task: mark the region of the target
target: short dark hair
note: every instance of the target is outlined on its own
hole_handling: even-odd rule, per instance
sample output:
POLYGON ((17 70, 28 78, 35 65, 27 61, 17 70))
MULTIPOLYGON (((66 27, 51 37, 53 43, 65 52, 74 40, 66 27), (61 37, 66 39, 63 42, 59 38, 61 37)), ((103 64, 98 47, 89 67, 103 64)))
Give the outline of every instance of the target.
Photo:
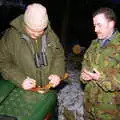
POLYGON ((98 9, 95 13, 94 11, 93 16, 94 17, 99 14, 104 14, 106 18, 107 19, 111 21, 117 22, 116 21, 116 16, 114 12, 111 8, 102 8, 98 9))

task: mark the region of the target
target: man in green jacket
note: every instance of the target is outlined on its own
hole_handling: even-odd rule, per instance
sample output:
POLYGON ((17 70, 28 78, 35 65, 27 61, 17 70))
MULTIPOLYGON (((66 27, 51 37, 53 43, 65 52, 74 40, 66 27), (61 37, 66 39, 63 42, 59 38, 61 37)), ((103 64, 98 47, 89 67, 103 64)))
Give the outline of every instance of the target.
POLYGON ((85 120, 116 120, 120 119, 120 34, 115 28, 116 18, 115 14, 112 9, 108 8, 101 8, 93 14, 93 22, 97 36, 97 39, 92 41, 91 45, 90 46, 86 52, 84 56, 84 59, 82 65, 82 69, 80 77, 80 79, 85 85, 84 107, 85 111, 85 120))
POLYGON ((49 23, 48 22, 48 17, 47 12, 45 7, 40 4, 36 3, 35 3, 28 5, 28 6, 24 14, 19 16, 10 23, 10 28, 6 31, 4 35, 0 41, 0 72, 1 72, 4 79, 8 80, 14 84, 19 87, 21 87, 26 90, 30 90, 32 88, 36 88, 34 87, 39 86, 41 87, 49 83, 52 83, 54 88, 55 87, 60 83, 60 77, 63 77, 64 71, 64 51, 60 43, 58 38, 51 28, 49 23))

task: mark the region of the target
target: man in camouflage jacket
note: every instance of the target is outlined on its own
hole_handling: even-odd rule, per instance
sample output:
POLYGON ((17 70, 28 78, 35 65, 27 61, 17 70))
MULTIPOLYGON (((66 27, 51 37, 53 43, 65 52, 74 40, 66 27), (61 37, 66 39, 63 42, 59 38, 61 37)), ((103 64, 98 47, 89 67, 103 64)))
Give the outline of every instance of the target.
POLYGON ((85 116, 85 120, 119 120, 120 118, 120 33, 116 30, 115 29, 116 18, 114 12, 109 8, 101 8, 93 14, 93 22, 97 36, 97 39, 92 41, 91 45, 90 46, 86 52, 84 56, 84 59, 82 65, 82 69, 80 77, 81 81, 85 84, 85 91, 84 102, 85 116))
POLYGON ((24 15, 21 15, 15 19, 10 23, 10 27, 4 35, 0 41, 0 73, 1 71, 3 77, 7 80, 9 80, 16 85, 16 86, 21 87, 26 90, 28 90, 37 86, 41 86, 41 87, 49 83, 49 82, 53 84, 53 87, 56 87, 60 82, 60 77, 62 77, 64 73, 64 52, 62 47, 57 36, 56 35, 53 31, 48 23, 48 18, 46 10, 46 8, 40 4, 36 3, 29 5, 26 10, 24 15), (41 62, 39 61, 44 60, 41 62))

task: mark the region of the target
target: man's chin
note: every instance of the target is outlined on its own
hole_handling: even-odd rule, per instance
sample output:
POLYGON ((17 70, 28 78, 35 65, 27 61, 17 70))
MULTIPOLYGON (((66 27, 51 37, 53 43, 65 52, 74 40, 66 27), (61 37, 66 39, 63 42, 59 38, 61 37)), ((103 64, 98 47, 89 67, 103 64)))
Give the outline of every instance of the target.
POLYGON ((101 36, 97 36, 98 39, 103 39, 103 37, 101 36))
POLYGON ((39 36, 31 36, 32 39, 36 40, 39 36))
POLYGON ((30 37, 35 40, 38 38, 36 37, 30 37))

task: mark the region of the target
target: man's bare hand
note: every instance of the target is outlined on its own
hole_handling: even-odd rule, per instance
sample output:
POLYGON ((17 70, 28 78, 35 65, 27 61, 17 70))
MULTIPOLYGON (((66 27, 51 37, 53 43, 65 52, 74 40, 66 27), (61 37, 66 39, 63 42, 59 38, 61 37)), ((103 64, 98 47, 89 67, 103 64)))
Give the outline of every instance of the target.
POLYGON ((93 72, 89 72, 87 69, 83 69, 82 73, 81 74, 81 78, 85 80, 89 80, 87 81, 92 80, 98 80, 100 77, 100 73, 95 69, 93 69, 93 72))
POLYGON ((28 90, 36 87, 36 80, 32 79, 28 77, 23 81, 22 85, 23 89, 28 90))
POLYGON ((60 77, 57 75, 51 74, 53 75, 51 75, 47 78, 51 81, 49 82, 53 84, 53 87, 57 87, 55 86, 59 85, 60 81, 60 77))

